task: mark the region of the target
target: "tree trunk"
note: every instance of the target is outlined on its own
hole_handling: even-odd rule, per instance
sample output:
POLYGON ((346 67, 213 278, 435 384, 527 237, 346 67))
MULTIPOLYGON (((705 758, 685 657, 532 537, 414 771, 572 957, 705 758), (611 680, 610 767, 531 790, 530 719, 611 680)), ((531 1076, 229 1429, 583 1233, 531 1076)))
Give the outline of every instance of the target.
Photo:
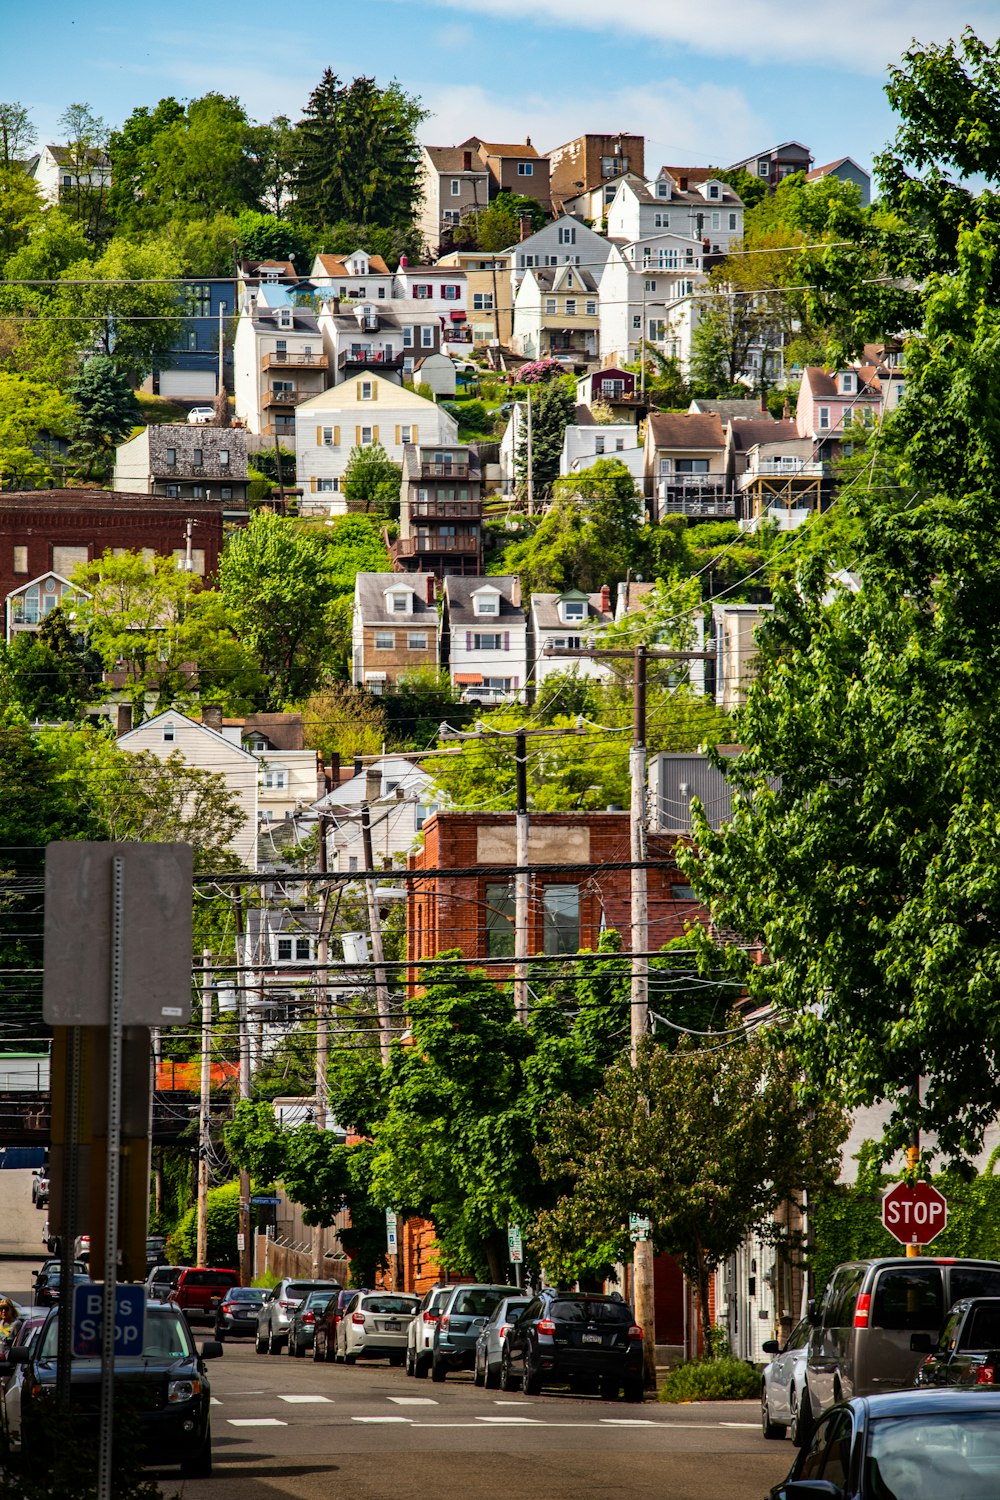
POLYGON ((506 1238, 498 1231, 494 1231, 485 1242, 485 1249, 490 1278, 494 1284, 501 1285, 506 1284, 508 1268, 506 1258, 506 1238))

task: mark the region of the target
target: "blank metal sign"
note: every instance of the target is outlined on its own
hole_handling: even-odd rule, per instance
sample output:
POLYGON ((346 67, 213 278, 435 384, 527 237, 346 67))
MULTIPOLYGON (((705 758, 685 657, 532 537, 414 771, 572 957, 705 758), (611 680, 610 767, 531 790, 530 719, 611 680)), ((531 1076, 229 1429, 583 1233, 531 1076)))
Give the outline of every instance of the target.
POLYGON ((52 1025, 105 1025, 109 1024, 112 938, 112 873, 115 856, 124 858, 124 906, 123 935, 124 1024, 165 1027, 188 1021, 191 1011, 193 853, 189 844, 164 844, 68 841, 50 843, 46 851, 43 1010, 45 1021, 52 1025))

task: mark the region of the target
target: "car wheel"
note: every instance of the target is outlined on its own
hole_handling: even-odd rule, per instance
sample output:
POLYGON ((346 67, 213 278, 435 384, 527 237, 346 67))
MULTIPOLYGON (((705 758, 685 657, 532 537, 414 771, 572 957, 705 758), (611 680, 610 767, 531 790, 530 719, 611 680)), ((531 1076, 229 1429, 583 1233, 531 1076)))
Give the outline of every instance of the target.
POLYGON ((264 1355, 267 1351, 267 1343, 266 1338, 262 1337, 258 1329, 255 1339, 255 1352, 259 1355, 264 1355))
POLYGON ((401 1368, 404 1362, 404 1355, 401 1353, 393 1353, 389 1355, 389 1365, 393 1368, 401 1368))
POLYGON ((485 1383, 485 1373, 477 1350, 474 1372, 474 1384, 478 1387, 483 1387, 485 1383))
POLYGON ((432 1358, 431 1369, 431 1378, 433 1383, 442 1383, 446 1380, 447 1368, 443 1361, 435 1357, 436 1358, 432 1358))
POLYGON ((524 1394, 533 1396, 541 1393, 542 1387, 542 1379, 541 1372, 536 1366, 530 1348, 525 1350, 524 1359, 524 1367, 521 1387, 524 1394))
POLYGON ((224 1331, 217 1329, 214 1334, 216 1341, 221 1343, 225 1342, 226 1336, 224 1331))
POLYGON ((766 1385, 762 1384, 761 1397, 761 1423, 763 1438, 771 1440, 783 1439, 786 1434, 786 1425, 772 1422, 770 1416, 766 1385))
POLYGON ((287 1353, 290 1358, 295 1358, 295 1346, 292 1335, 290 1332, 287 1342, 287 1353))
POLYGON ((343 1355, 343 1361, 346 1365, 353 1366, 357 1360, 357 1354, 353 1352, 349 1353, 345 1351, 343 1355))
POLYGON ((501 1372, 499 1367, 491 1365, 487 1358, 484 1374, 484 1385, 486 1389, 498 1389, 500 1384, 501 1372))
POLYGON ((413 1377, 415 1370, 415 1352, 412 1348, 408 1346, 406 1351, 405 1362, 405 1372, 408 1377, 413 1377))
POLYGON ((601 1399, 607 1401, 617 1401, 620 1388, 620 1383, 617 1377, 606 1375, 601 1377, 599 1390, 601 1399))
POLYGON ((268 1338, 267 1351, 269 1355, 276 1356, 280 1355, 282 1347, 282 1342, 280 1338, 276 1338, 273 1329, 269 1330, 268 1338))
POLYGON ((318 1340, 314 1339, 312 1354, 313 1362, 325 1362, 325 1353, 320 1353, 320 1345, 318 1340))
POLYGON ((202 1446, 197 1452, 181 1462, 181 1472, 183 1477, 195 1479, 210 1478, 213 1471, 211 1445, 211 1429, 209 1428, 202 1446))
POLYGON ((302 1359, 304 1358, 306 1352, 305 1347, 298 1342, 296 1342, 295 1351, 295 1357, 302 1359))
POLYGON ((811 1406, 807 1385, 802 1391, 801 1396, 797 1396, 793 1389, 790 1402, 790 1412, 791 1418, 789 1426, 791 1441, 796 1447, 803 1447, 808 1444, 813 1426, 811 1406))
POLYGON ((499 1383, 499 1388, 505 1392, 513 1392, 519 1388, 519 1382, 512 1370, 509 1354, 505 1350, 502 1356, 499 1383))
POLYGON ((645 1397, 644 1386, 642 1377, 629 1377, 624 1384, 624 1398, 627 1403, 642 1403, 645 1397))
POLYGON ((426 1354, 417 1354, 415 1357, 414 1369, 413 1373, 415 1378, 420 1379, 425 1379, 429 1373, 430 1363, 430 1356, 426 1354))

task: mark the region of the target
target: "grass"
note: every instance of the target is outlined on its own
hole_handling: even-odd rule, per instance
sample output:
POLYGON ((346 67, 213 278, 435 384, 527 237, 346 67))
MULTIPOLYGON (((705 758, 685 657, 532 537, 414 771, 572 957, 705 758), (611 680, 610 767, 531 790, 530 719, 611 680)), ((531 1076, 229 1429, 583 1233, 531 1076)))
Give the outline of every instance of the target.
POLYGON ((188 407, 149 393, 137 392, 136 396, 147 425, 157 425, 167 423, 186 423, 188 407))

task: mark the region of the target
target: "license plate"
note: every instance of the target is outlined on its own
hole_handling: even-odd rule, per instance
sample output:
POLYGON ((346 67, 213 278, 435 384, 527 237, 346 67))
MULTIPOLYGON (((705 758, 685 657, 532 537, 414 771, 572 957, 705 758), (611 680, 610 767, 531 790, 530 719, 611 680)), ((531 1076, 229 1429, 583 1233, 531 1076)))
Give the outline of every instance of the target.
POLYGON ((383 1326, 386 1331, 396 1332, 401 1331, 402 1327, 401 1323, 397 1321, 386 1321, 383 1326))
POLYGON ((603 1344, 603 1337, 600 1335, 586 1333, 582 1335, 582 1343, 587 1344, 603 1344))

